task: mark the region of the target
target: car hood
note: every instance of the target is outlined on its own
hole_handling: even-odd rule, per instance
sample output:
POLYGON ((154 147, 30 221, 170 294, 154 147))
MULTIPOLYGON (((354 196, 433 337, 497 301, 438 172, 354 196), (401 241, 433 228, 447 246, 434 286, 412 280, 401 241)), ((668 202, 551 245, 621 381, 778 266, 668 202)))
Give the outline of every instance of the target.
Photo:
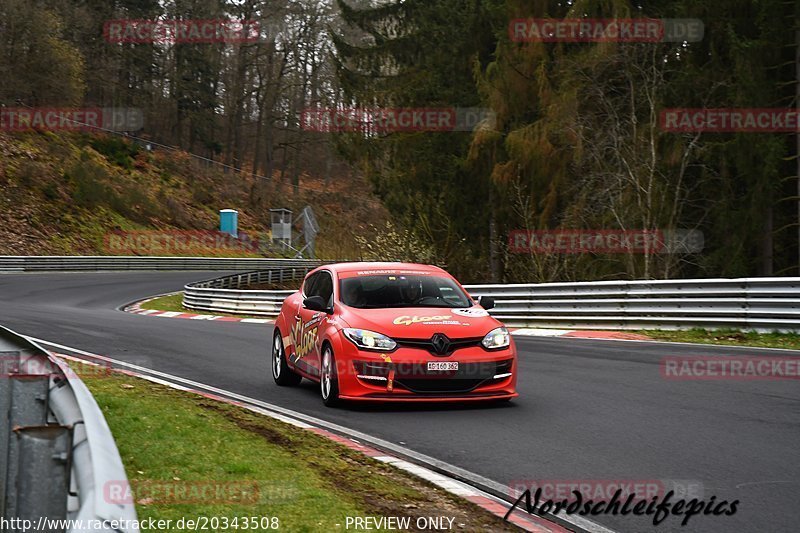
POLYGON ((502 325, 482 308, 476 307, 458 309, 422 307, 412 308, 362 309, 343 307, 341 317, 350 327, 369 330, 400 339, 428 339, 435 333, 443 333, 451 338, 482 337, 493 329, 502 325))

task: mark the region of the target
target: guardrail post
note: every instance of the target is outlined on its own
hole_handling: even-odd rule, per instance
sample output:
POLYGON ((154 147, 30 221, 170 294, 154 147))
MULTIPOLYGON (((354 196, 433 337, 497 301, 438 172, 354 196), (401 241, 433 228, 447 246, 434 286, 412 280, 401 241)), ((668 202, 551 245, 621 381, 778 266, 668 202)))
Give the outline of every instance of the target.
MULTIPOLYGON (((631 302, 632 298, 631 291, 631 282, 623 282, 623 293, 622 301, 620 307, 620 314, 622 318, 621 322, 619 325, 621 329, 625 329, 626 324, 628 323, 628 319, 629 315, 631 302)), ((653 289, 651 285, 648 285, 648 289, 651 290, 653 289)))
POLYGON ((16 516, 17 509, 19 473, 24 466, 20 459, 21 455, 19 439, 12 438, 11 432, 17 428, 44 426, 47 422, 47 402, 49 386, 49 375, 27 375, 3 370, 2 382, 0 393, 5 392, 8 396, 6 403, 7 410, 3 414, 3 426, 0 436, 8 445, 0 465, 4 467, 1 481, 3 485, 2 494, 3 498, 0 502, 0 516, 16 516))
POLYGON ((16 508, 4 515, 22 519, 31 520, 35 523, 41 517, 52 519, 65 519, 67 515, 67 502, 69 490, 69 456, 72 444, 70 428, 62 426, 19 427, 15 431, 19 455, 17 472, 25 472, 17 479, 16 490, 16 508))
MULTIPOLYGON (((0 445, 4 445, 10 441, 10 414, 12 402, 12 390, 10 376, 12 372, 16 372, 18 368, 20 357, 20 351, 4 351, 0 353, 0 445)), ((5 516, 5 491, 8 478, 8 460, 9 450, 0 448, 0 517, 5 516)), ((0 533, 4 530, 0 527, 0 533)))
POLYGON ((742 293, 740 297, 744 314, 745 320, 744 324, 746 329, 752 328, 751 321, 751 306, 749 301, 750 293, 749 289, 750 285, 749 280, 745 280, 742 287, 742 293))

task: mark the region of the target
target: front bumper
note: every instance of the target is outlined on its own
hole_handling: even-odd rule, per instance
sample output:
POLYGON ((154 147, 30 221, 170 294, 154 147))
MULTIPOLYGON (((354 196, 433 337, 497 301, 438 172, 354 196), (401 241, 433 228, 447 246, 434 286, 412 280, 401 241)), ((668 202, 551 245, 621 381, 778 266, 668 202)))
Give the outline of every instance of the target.
POLYGON ((513 342, 509 348, 496 351, 488 351, 479 346, 462 348, 445 357, 436 356, 424 349, 402 346, 390 354, 360 350, 350 343, 346 343, 343 356, 337 355, 337 363, 340 397, 347 400, 432 402, 502 400, 516 397, 517 363, 516 351, 513 342), (428 362, 450 363, 458 362, 458 370, 427 370, 428 362))

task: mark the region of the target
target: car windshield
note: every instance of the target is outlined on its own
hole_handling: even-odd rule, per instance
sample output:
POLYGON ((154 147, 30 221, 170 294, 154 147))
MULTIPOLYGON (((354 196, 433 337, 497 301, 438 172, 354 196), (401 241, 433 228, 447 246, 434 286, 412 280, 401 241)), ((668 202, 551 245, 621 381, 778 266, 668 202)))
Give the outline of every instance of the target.
POLYGON ((448 277, 411 275, 372 275, 347 278, 340 281, 340 300, 346 305, 360 309, 379 308, 428 307, 462 308, 473 306, 472 301, 454 281, 448 277))

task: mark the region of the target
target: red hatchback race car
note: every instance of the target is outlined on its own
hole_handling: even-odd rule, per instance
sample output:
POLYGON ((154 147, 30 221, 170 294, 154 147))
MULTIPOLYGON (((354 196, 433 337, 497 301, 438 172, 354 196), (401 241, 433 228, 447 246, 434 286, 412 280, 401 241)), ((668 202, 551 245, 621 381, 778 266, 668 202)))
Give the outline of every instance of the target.
POLYGON ((303 377, 320 383, 323 402, 330 407, 342 400, 391 401, 452 401, 507 400, 516 397, 517 361, 515 344, 507 329, 486 311, 494 305, 493 299, 483 297, 477 305, 454 278, 438 267, 403 263, 343 263, 320 267, 307 275, 300 290, 285 299, 275 326, 271 366, 275 382, 282 386, 297 385, 303 377))

